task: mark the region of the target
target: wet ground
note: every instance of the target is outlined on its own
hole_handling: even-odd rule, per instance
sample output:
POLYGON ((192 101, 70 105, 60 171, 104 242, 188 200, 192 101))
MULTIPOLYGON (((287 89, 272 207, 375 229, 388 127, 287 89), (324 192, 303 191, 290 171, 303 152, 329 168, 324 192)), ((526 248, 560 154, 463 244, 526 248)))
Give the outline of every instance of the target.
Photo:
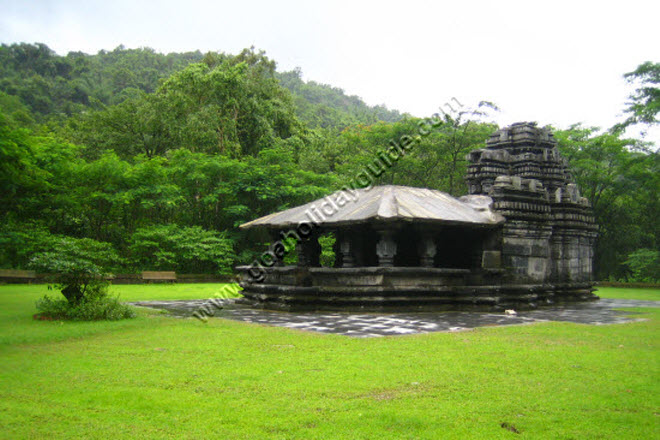
POLYGON ((211 305, 211 300, 161 301, 147 301, 131 303, 134 305, 166 310, 176 317, 190 317, 204 308, 214 314, 212 318, 219 318, 326 333, 339 334, 356 337, 374 337, 446 331, 460 331, 485 326, 520 325, 538 322, 557 321, 596 325, 624 323, 638 321, 634 312, 614 310, 618 308, 643 307, 660 307, 660 301, 623 300, 619 299, 602 299, 592 302, 571 304, 519 312, 515 314, 476 312, 422 312, 398 313, 309 312, 287 312, 258 309, 235 303, 234 300, 223 300, 221 309, 211 305))

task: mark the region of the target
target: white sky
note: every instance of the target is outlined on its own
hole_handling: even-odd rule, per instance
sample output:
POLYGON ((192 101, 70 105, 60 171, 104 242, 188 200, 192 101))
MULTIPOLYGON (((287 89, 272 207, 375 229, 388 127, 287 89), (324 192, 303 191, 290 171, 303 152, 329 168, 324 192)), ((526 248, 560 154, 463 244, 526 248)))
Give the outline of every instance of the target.
MULTIPOLYGON (((562 127, 578 122, 606 128, 621 120, 626 97, 632 90, 621 77, 646 60, 659 61, 660 34, 657 26, 660 9, 659 1, 507 1, 388 1, 294 1, 243 1, 35 0, 0 0, 0 43, 43 42, 61 55, 73 50, 94 53, 101 49, 111 50, 123 43, 127 48, 150 47, 162 53, 199 50, 234 53, 253 45, 278 62, 280 72, 301 66, 304 79, 330 84, 363 98, 370 105, 380 104, 418 116, 429 116, 453 97, 470 106, 487 99, 503 110, 495 119, 501 124, 530 120, 562 127)), ((646 139, 658 141, 656 129, 646 139)))

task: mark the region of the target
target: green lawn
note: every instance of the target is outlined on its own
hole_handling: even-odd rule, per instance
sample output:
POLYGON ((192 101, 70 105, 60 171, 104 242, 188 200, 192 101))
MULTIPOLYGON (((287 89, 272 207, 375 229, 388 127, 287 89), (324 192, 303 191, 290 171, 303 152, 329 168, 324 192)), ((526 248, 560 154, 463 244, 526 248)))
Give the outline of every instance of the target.
MULTIPOLYGON (((32 320, 35 299, 47 292, 45 286, 0 286, 0 437, 5 438, 88 438, 359 439, 468 438, 647 439, 660 437, 660 355, 658 349, 660 309, 644 309, 645 322, 597 326, 558 323, 483 328, 466 332, 359 339, 213 319, 206 324, 194 319, 174 319, 155 312, 140 310, 138 319, 111 323, 63 323, 32 320), (501 427, 502 422, 516 427, 520 435, 501 427)), ((113 289, 125 300, 195 298, 213 295, 221 285, 152 285, 148 286, 118 286, 113 289)), ((636 296, 634 289, 602 289, 598 294, 609 297, 622 290, 628 299, 636 296)), ((656 299, 660 291, 641 292, 642 299, 656 299)))
POLYGON ((120 295, 121 299, 125 301, 158 300, 175 300, 212 298, 216 294, 222 291, 224 284, 202 283, 197 284, 171 284, 115 285, 111 286, 109 292, 114 295, 120 295))
POLYGON ((600 287, 595 293, 602 298, 611 298, 628 299, 645 300, 660 301, 660 289, 642 288, 632 288, 610 287, 600 287))

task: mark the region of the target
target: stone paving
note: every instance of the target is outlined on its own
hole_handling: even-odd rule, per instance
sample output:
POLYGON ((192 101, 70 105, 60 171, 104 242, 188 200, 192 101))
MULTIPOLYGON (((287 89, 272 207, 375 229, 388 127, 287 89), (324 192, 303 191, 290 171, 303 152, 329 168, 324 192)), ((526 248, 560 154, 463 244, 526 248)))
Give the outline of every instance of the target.
MULTIPOLYGON (((660 301, 623 300, 619 299, 601 299, 593 302, 548 307, 512 314, 480 312, 432 312, 386 313, 316 312, 287 312, 258 309, 234 303, 234 300, 224 300, 222 309, 208 307, 215 311, 214 317, 246 322, 357 337, 376 337, 424 333, 441 331, 452 332, 472 329, 484 326, 518 325, 539 322, 557 321, 596 325, 633 322, 642 320, 633 316, 635 312, 614 310, 618 308, 643 307, 660 307, 660 301)), ((209 304, 209 300, 189 300, 185 301, 147 301, 130 303, 134 305, 166 310, 176 317, 192 317, 194 312, 209 304)))

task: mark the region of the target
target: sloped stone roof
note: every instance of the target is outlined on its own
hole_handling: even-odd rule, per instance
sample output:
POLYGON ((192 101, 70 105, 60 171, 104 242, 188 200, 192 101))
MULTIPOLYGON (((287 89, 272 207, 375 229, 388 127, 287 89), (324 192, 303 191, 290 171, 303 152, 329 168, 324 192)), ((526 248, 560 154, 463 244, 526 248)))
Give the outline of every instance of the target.
POLYGON ((256 219, 239 227, 244 228, 260 227, 281 228, 296 226, 301 223, 313 223, 324 226, 337 226, 370 222, 415 221, 438 223, 483 225, 494 225, 504 222, 504 217, 492 211, 490 205, 492 201, 491 197, 479 195, 465 196, 459 199, 440 191, 423 188, 389 185, 360 189, 351 189, 341 190, 325 197, 303 205, 256 219))

